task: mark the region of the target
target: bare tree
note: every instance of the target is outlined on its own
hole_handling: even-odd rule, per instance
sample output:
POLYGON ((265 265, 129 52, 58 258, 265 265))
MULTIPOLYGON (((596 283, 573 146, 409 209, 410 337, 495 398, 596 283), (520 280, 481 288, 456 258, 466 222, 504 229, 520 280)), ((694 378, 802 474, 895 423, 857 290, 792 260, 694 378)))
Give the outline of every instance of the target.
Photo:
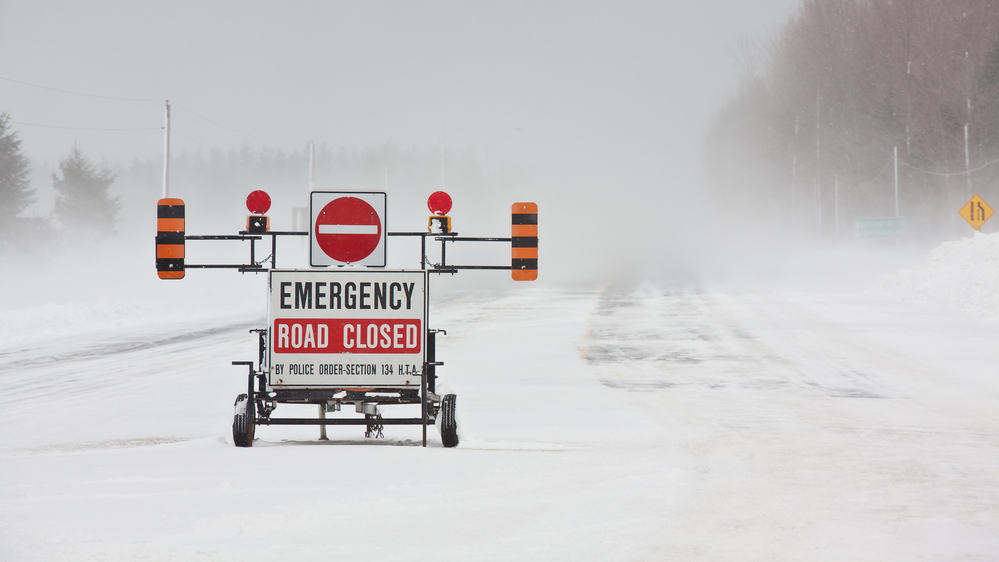
MULTIPOLYGON (((875 216, 889 213, 893 147, 899 147, 905 214, 928 224, 949 222, 949 215, 940 213, 968 195, 969 187, 999 199, 998 168, 987 165, 999 158, 999 0, 805 0, 770 47, 767 67, 755 90, 743 89, 736 95, 747 99, 730 105, 758 113, 754 119, 742 118, 725 127, 716 126, 710 140, 712 153, 733 149, 732 162, 770 154, 774 160, 745 168, 760 172, 757 185, 782 176, 785 188, 769 195, 782 200, 783 212, 805 213, 807 224, 829 225, 832 193, 839 196, 837 207, 845 217, 875 216), (762 87, 771 103, 749 102, 759 96, 762 87), (761 140, 774 143, 769 150, 756 146, 761 140), (762 125, 773 131, 774 135, 760 135, 762 125)), ((718 115, 733 118, 728 108, 718 115)))

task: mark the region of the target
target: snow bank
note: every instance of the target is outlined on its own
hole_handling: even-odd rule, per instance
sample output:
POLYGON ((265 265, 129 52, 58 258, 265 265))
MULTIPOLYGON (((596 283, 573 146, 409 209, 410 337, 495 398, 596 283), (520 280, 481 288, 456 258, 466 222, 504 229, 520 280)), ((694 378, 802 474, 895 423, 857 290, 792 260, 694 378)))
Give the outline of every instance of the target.
POLYGON ((925 262, 916 267, 900 271, 884 280, 881 289, 904 301, 963 311, 980 317, 999 315, 999 233, 991 234, 977 233, 971 237, 944 243, 932 250, 925 262))

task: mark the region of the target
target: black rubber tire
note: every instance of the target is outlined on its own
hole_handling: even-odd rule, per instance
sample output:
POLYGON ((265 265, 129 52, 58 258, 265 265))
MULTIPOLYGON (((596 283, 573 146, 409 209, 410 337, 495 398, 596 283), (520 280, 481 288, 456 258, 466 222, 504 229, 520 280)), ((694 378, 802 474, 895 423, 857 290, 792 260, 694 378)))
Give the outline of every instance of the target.
POLYGON ((236 399, 234 405, 234 415, 232 429, 233 440, 236 447, 252 447, 255 430, 255 410, 254 403, 248 400, 246 394, 240 394, 236 399))
POLYGON ((456 394, 446 394, 441 401, 440 412, 441 420, 440 433, 443 446, 447 448, 451 448, 457 446, 459 442, 456 418, 456 394))

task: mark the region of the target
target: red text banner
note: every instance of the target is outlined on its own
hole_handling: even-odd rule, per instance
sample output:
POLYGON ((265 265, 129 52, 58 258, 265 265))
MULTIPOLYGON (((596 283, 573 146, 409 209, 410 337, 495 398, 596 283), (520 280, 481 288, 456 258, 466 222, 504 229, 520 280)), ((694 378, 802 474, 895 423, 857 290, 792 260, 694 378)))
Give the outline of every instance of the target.
POLYGON ((422 328, 420 319, 293 319, 284 318, 273 321, 273 353, 317 354, 334 353, 405 354, 420 353, 422 349, 422 328))

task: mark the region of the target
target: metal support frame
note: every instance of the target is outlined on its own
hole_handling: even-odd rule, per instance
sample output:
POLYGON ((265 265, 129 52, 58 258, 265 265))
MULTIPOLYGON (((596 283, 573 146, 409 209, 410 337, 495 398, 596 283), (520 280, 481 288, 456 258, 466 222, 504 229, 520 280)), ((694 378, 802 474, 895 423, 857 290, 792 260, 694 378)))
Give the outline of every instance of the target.
POLYGON ((428 423, 427 398, 427 385, 426 368, 421 373, 421 390, 420 394, 421 398, 421 412, 422 434, 422 446, 426 448, 427 442, 427 427, 428 423))
POLYGON ((441 271, 454 274, 461 270, 512 270, 512 265, 501 266, 497 265, 447 265, 445 257, 445 246, 447 242, 502 242, 511 243, 513 238, 493 237, 474 237, 442 236, 438 235, 435 239, 441 242, 442 250, 442 261, 439 267, 441 271))
MULTIPOLYGON (((247 382, 247 401, 253 405, 253 424, 258 425, 320 425, 320 440, 328 440, 326 425, 367 425, 366 435, 381 435, 381 429, 386 425, 422 425, 422 446, 427 447, 427 427, 437 415, 431 416, 430 409, 433 405, 430 394, 436 402, 438 398, 428 386, 428 372, 444 363, 435 361, 435 350, 436 332, 447 333, 442 330, 427 330, 428 359, 420 372, 419 401, 422 415, 418 418, 384 418, 379 415, 376 422, 369 415, 364 418, 327 418, 325 409, 328 402, 373 402, 379 404, 415 404, 410 390, 391 387, 373 389, 369 391, 358 391, 352 396, 349 389, 332 388, 327 390, 292 390, 266 391, 265 363, 268 329, 250 329, 250 333, 258 334, 258 347, 257 370, 252 361, 233 361, 232 365, 248 367, 247 382), (319 418, 271 418, 270 413, 274 403, 317 403, 319 410, 319 418), (368 392, 379 394, 394 394, 397 396, 369 396, 368 392), (254 391, 254 379, 257 379, 259 388, 254 391), (344 397, 336 397, 343 391, 344 397), (434 352, 430 350, 433 341, 434 352), (271 404, 265 408, 265 402, 271 404)), ((429 319, 429 297, 424 305, 429 319)))
POLYGON ((310 232, 292 231, 270 231, 262 233, 252 233, 248 231, 240 231, 238 235, 186 235, 185 240, 197 241, 202 240, 219 240, 246 241, 250 242, 248 264, 186 264, 184 268, 195 269, 236 269, 243 273, 264 273, 276 268, 277 240, 278 236, 308 236, 310 232), (256 242, 265 236, 271 236, 271 255, 259 263, 256 259, 256 242), (271 260, 269 267, 261 267, 267 259, 271 260))
MULTIPOLYGON (((256 422, 259 425, 320 425, 324 426, 335 425, 348 425, 363 426, 370 425, 372 420, 365 418, 272 418, 262 419, 258 418, 256 422)), ((377 421, 382 425, 419 425, 424 424, 424 440, 425 434, 426 422, 424 418, 382 418, 377 421)), ((426 446, 425 441, 423 446, 426 446)))
POLYGON ((248 401, 254 400, 253 378, 258 374, 254 369, 254 365, 252 361, 232 361, 232 365, 236 366, 243 365, 248 366, 248 373, 247 396, 248 401))
MULTIPOLYGON (((277 236, 307 236, 311 233, 304 231, 270 231, 259 234, 241 230, 238 235, 186 235, 184 240, 219 240, 248 241, 250 257, 248 264, 185 264, 186 269, 235 269, 243 273, 264 273, 277 268, 276 260, 277 250, 277 236), (256 262, 256 242, 265 236, 271 236, 271 255, 263 261, 256 262), (268 258, 270 262, 269 268, 261 266, 268 258)), ((509 243, 513 240, 508 237, 461 237, 454 233, 447 234, 423 232, 386 232, 387 236, 400 237, 421 237, 421 270, 439 274, 454 274, 461 270, 512 270, 512 265, 458 265, 446 264, 446 243, 451 242, 504 242, 509 243), (428 268, 426 243, 428 237, 434 237, 435 241, 441 242, 441 263, 428 268)))
MULTIPOLYGON (((323 441, 329 440, 328 439, 325 422, 324 424, 320 424, 320 435, 319 439, 323 441)), ((318 404, 319 416, 321 420, 326 420, 326 404, 318 404)))
MULTIPOLYGON (((445 365, 436 358, 436 334, 446 334, 445 330, 431 330, 429 304, 430 280, 426 281, 425 317, 427 321, 425 336, 427 351, 421 372, 418 399, 422 414, 417 418, 383 418, 379 416, 376 421, 367 415, 363 418, 326 418, 326 407, 328 403, 359 402, 374 402, 380 404, 417 404, 412 390, 391 387, 362 391, 340 388, 317 390, 267 390, 265 364, 268 329, 249 330, 258 334, 258 351, 257 370, 252 361, 232 361, 233 365, 247 365, 247 398, 253 411, 253 423, 260 425, 318 425, 321 429, 320 439, 326 439, 326 425, 365 425, 370 433, 373 426, 400 425, 422 425, 422 446, 427 447, 427 427, 436 420, 438 413, 440 398, 436 393, 436 367, 445 365), (318 418, 270 418, 275 403, 316 403, 320 409, 318 418), (367 392, 395 394, 395 396, 369 396, 367 392), (258 380, 258 390, 254 389, 254 378, 258 380)), ((308 231, 271 231, 263 233, 240 231, 238 235, 187 235, 184 240, 199 241, 249 241, 249 264, 187 264, 186 269, 235 269, 243 273, 265 273, 277 267, 277 237, 282 236, 309 236, 308 231), (271 255, 258 262, 256 256, 256 243, 266 236, 271 236, 271 255)), ((446 246, 448 242, 511 242, 511 238, 477 237, 460 237, 454 233, 407 232, 386 232, 389 237, 419 237, 421 242, 421 256, 420 269, 428 273, 453 274, 460 270, 511 270, 512 266, 486 265, 449 265, 446 261, 446 246), (432 237, 441 243, 441 264, 429 264, 427 260, 427 237, 432 237)))

